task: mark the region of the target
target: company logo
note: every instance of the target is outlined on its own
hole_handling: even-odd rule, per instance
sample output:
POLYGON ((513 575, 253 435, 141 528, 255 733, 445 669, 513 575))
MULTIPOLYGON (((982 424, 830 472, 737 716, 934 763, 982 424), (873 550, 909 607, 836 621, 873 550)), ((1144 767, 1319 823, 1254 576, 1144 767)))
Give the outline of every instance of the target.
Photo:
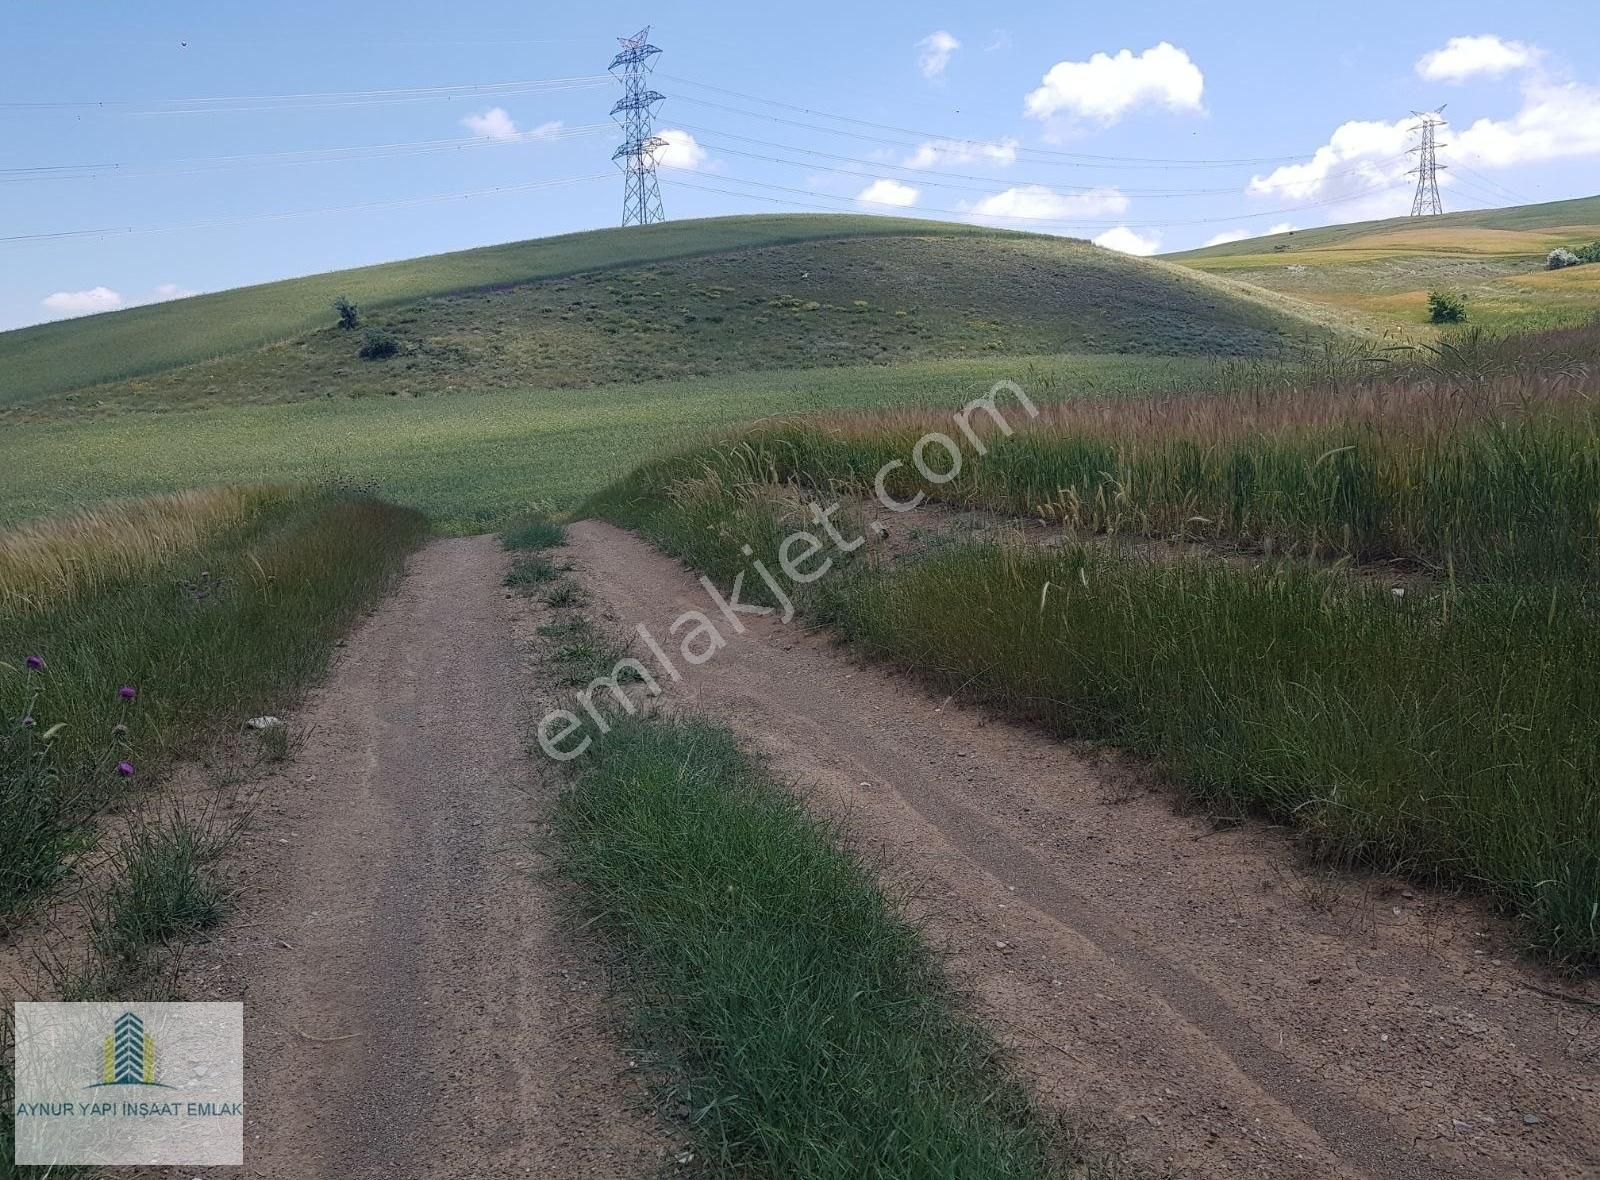
POLYGON ((117 1017, 112 1032, 103 1039, 101 1078, 87 1088, 128 1085, 171 1088, 157 1080, 157 1056, 154 1038, 145 1032, 143 1021, 130 1010, 117 1017))

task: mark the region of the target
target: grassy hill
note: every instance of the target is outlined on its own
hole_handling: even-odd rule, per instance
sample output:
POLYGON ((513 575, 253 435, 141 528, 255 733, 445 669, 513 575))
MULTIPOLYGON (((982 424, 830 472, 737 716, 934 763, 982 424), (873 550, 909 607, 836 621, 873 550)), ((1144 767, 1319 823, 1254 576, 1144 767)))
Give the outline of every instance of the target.
POLYGON ((162 370, 236 352, 309 332, 328 321, 331 301, 343 293, 369 308, 388 307, 436 295, 526 282, 602 268, 810 238, 919 232, 957 234, 975 232, 972 227, 866 216, 804 217, 773 215, 666 222, 645 228, 575 233, 291 279, 0 333, 0 405, 162 370))
POLYGON ((1442 289, 1466 294, 1471 321, 1498 328, 1553 326, 1582 321, 1600 312, 1600 266, 1580 267, 1551 272, 1544 269, 1545 257, 1552 248, 1600 240, 1600 198, 1586 198, 1417 219, 1406 217, 1302 230, 1242 240, 1166 256, 1171 261, 1342 310, 1370 315, 1393 324, 1424 325, 1428 291, 1442 289))
POLYGON ((464 390, 559 388, 808 366, 873 364, 998 353, 1260 354, 1321 326, 1288 301, 1066 239, 913 220, 815 215, 728 218, 578 234, 281 282, 0 334, 0 407, 25 405, 66 393, 81 404, 111 407, 289 401, 328 396, 422 396, 464 390), (332 301, 346 293, 364 308, 363 328, 382 329, 396 340, 399 354, 378 362, 358 356, 365 332, 335 328, 332 301))

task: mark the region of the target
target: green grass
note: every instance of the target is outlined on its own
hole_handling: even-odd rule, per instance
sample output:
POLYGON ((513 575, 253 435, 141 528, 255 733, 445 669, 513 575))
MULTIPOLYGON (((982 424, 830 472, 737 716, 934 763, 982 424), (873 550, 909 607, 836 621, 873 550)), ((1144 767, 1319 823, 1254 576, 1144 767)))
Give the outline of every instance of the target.
POLYGON ((542 514, 534 514, 513 521, 501 531, 502 544, 506 549, 520 551, 534 551, 563 545, 566 540, 565 529, 542 514))
MULTIPOLYGON (((869 651, 1062 733, 1110 739, 1157 756, 1187 792, 1229 808, 1252 808, 1295 822, 1322 856, 1476 888, 1526 919, 1530 940, 1555 957, 1600 962, 1600 649, 1594 576, 1600 563, 1600 469, 1593 364, 1560 356, 1600 343, 1600 328, 1522 341, 1480 341, 1388 378, 1202 396, 1069 402, 1008 439, 990 431, 982 457, 967 443, 961 475, 936 486, 902 467, 886 481, 901 502, 920 491, 954 506, 1039 516, 1073 534, 1144 534, 1224 547, 1146 562, 1101 546, 1060 550, 944 547, 889 568, 857 558, 797 597, 808 611, 869 651), (1398 560, 1407 593, 1393 594, 1395 572, 1361 565, 1398 560)), ((725 585, 749 564, 741 545, 768 559, 810 518, 797 494, 827 501, 869 493, 874 473, 932 429, 960 436, 947 414, 895 411, 756 427, 642 467, 589 501, 583 510, 629 526, 725 585)))
POLYGON ((525 513, 531 502, 567 508, 662 448, 681 445, 684 439, 761 416, 821 409, 915 404, 956 407, 986 389, 998 374, 1012 377, 1042 397, 1183 387, 1214 380, 1216 365, 1206 360, 1123 356, 1069 356, 928 362, 903 366, 733 375, 708 380, 535 393, 514 392, 434 399, 329 401, 158 414, 124 414, 101 420, 8 425, 0 433, 0 527, 102 501, 220 483, 341 479, 424 511, 446 530, 484 531, 525 513))
POLYGON ((553 389, 700 377, 731 372, 894 363, 990 354, 1083 353, 1166 355, 1261 355, 1274 353, 1322 328, 1193 271, 1131 259, 1078 241, 1017 235, 947 236, 932 234, 791 243, 437 297, 369 314, 362 332, 331 327, 264 349, 244 351, 221 360, 50 399, 26 410, 34 420, 85 407, 97 412, 153 406, 265 403, 323 398, 412 397, 502 389, 553 389), (377 361, 360 358, 373 334, 396 342, 396 355, 377 361))
POLYGON ((562 796, 555 820, 562 870, 580 884, 594 921, 622 952, 633 1023, 665 1105, 685 1107, 710 1175, 828 1178, 1030 1177, 1057 1174, 1049 1142, 1022 1087, 1009 1076, 990 1039, 968 1018, 917 932, 875 886, 865 867, 838 846, 838 833, 815 820, 718 726, 624 719, 587 753, 577 784, 562 796))
POLYGON ((1600 196, 1419 219, 1398 218, 1308 229, 1242 240, 1170 255, 1170 260, 1302 300, 1352 312, 1423 335, 1427 333, 1427 293, 1435 288, 1466 296, 1470 322, 1498 330, 1524 330, 1580 324, 1600 314, 1600 278, 1578 266, 1569 272, 1545 272, 1545 255, 1556 246, 1575 247, 1600 237, 1600 196))
POLYGON ((523 595, 531 595, 541 585, 557 577, 558 573, 555 566, 545 556, 535 553, 530 555, 516 558, 504 580, 506 586, 523 595))
POLYGON ((643 228, 601 230, 526 241, 275 282, 85 318, 40 325, 0 334, 0 406, 23 403, 39 396, 157 372, 234 353, 310 332, 334 322, 333 300, 348 294, 368 312, 441 295, 521 283, 606 268, 815 238, 904 234, 999 235, 973 226, 862 216, 784 214, 667 222, 643 228))
POLYGON ((93 922, 93 940, 98 951, 109 960, 132 960, 148 948, 185 938, 217 924, 226 912, 228 900, 212 874, 211 866, 222 855, 224 841, 211 835, 195 820, 170 815, 163 821, 135 826, 112 856, 114 879, 93 922))
POLYGON ((1385 586, 1293 563, 1257 570, 1208 561, 1146 562, 1088 549, 1021 553, 982 546, 938 554, 895 573, 826 582, 816 613, 861 647, 1065 734, 1109 739, 1155 755, 1187 792, 1225 808, 1247 808, 1294 821, 1314 849, 1334 861, 1377 866, 1480 889, 1522 916, 1534 941, 1556 956, 1600 961, 1600 784, 1600 648, 1593 625, 1596 597, 1572 587, 1461 586, 1397 600, 1385 586))
POLYGON ((614 512, 632 495, 651 501, 668 489, 714 478, 722 489, 767 479, 870 495, 877 472, 896 462, 884 485, 902 503, 921 493, 935 502, 1042 519, 1081 532, 1138 534, 1361 562, 1398 561, 1445 576, 1592 578, 1600 569, 1600 418, 1593 407, 1600 390, 1600 326, 1520 340, 1463 339, 1462 346, 1362 381, 1255 387, 1204 396, 1076 400, 1045 408, 1036 421, 1010 396, 996 403, 1016 433, 987 432, 980 455, 944 412, 902 410, 831 416, 752 426, 723 444, 693 448, 639 468, 595 503, 614 512), (942 431, 964 446, 960 473, 940 485, 927 482, 909 462, 920 436, 942 431))
POLYGON ((61 877, 68 856, 83 845, 87 820, 134 789, 143 793, 174 761, 201 751, 214 736, 255 715, 280 709, 321 670, 335 640, 361 608, 387 588, 405 554, 425 533, 420 515, 351 493, 307 491, 261 501, 246 519, 144 568, 101 582, 74 598, 35 603, 18 597, 0 608, 0 918, 38 902, 61 877), (27 668, 27 657, 41 657, 43 667, 27 668), (133 700, 122 699, 122 686, 135 690, 133 700))

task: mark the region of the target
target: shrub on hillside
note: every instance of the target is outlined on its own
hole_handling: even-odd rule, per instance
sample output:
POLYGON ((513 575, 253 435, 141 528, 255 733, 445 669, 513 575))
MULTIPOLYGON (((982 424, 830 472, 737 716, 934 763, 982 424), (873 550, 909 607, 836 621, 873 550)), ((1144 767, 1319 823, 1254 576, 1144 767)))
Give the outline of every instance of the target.
POLYGON ((396 356, 401 350, 401 342, 393 333, 381 328, 369 328, 364 335, 359 354, 363 359, 378 360, 396 356))
POLYGON ((1600 263, 1600 239, 1579 247, 1575 251, 1576 257, 1583 263, 1600 263))
POLYGON ((1433 291, 1428 295, 1429 320, 1433 323, 1456 323, 1463 322, 1468 318, 1464 296, 1438 291, 1433 291))
POLYGON ((1549 270, 1557 270, 1578 265, 1583 261, 1577 253, 1564 247, 1558 247, 1548 253, 1545 267, 1549 270))
POLYGON ((334 308, 338 317, 338 327, 344 330, 352 330, 360 324, 360 313, 358 305, 347 296, 341 295, 334 302, 334 308))

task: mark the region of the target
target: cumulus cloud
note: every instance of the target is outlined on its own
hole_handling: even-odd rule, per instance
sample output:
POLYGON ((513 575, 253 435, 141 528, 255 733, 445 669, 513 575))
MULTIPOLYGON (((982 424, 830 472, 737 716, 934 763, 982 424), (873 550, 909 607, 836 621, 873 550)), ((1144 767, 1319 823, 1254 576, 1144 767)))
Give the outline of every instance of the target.
POLYGON ((1243 240, 1252 236, 1249 230, 1236 229, 1217 233, 1202 243, 1202 248, 1214 246, 1243 240))
POLYGON ((1031 118, 1048 119, 1062 114, 1110 125, 1137 106, 1158 106, 1174 111, 1202 111, 1203 73, 1184 50, 1164 41, 1136 55, 1125 48, 1114 56, 1098 52, 1085 61, 1060 61, 1049 69, 1040 86, 1026 95, 1024 111, 1031 118))
POLYGON ((1418 75, 1427 80, 1458 83, 1477 75, 1499 76, 1510 71, 1526 68, 1536 63, 1541 53, 1536 47, 1517 41, 1508 41, 1493 35, 1452 37, 1442 49, 1429 52, 1417 61, 1415 68, 1418 75))
POLYGON ((1081 192, 1061 193, 1042 185, 1025 185, 1007 189, 980 199, 968 211, 972 219, 1009 221, 1030 219, 1065 221, 1099 214, 1124 212, 1129 204, 1128 198, 1115 187, 1102 187, 1081 192))
POLYGON ((518 131, 514 121, 505 109, 500 107, 495 107, 478 114, 469 114, 461 120, 463 126, 479 137, 500 140, 509 140, 517 138, 518 131))
POLYGON ((1500 168, 1565 158, 1600 155, 1600 88, 1574 82, 1554 83, 1541 78, 1530 81, 1523 89, 1521 108, 1510 119, 1481 118, 1465 128, 1450 131, 1449 141, 1439 152, 1443 162, 1458 160, 1475 167, 1500 168))
POLYGON ((1414 138, 1410 129, 1417 123, 1414 117, 1409 116, 1392 122, 1350 120, 1336 128, 1329 140, 1305 162, 1281 166, 1265 176, 1253 176, 1246 189, 1250 195, 1300 201, 1342 199, 1369 193, 1397 184, 1413 165, 1406 153, 1414 138))
POLYGON ((74 316, 114 310, 124 305, 124 297, 116 291, 104 286, 97 286, 89 289, 76 291, 59 291, 46 296, 41 302, 45 309, 59 316, 74 316))
POLYGON ((687 171, 704 171, 711 167, 708 150, 698 143, 692 134, 682 129, 665 129, 654 134, 665 142, 665 146, 657 148, 652 155, 658 166, 687 171))
POLYGON ((1017 159, 1019 143, 1015 138, 1008 137, 999 141, 988 143, 942 139, 922 142, 903 162, 904 166, 921 169, 942 165, 957 166, 977 163, 1004 166, 1012 165, 1017 159))
POLYGON ((1275 223, 1266 230, 1266 235, 1273 235, 1283 233, 1293 232, 1299 228, 1294 222, 1285 222, 1275 223))
POLYGON ((918 60, 919 69, 925 79, 934 80, 942 77, 955 51, 961 47, 961 43, 947 31, 937 30, 918 42, 916 47, 921 51, 918 60))
POLYGON ((1108 249, 1133 255, 1147 256, 1155 253, 1160 244, 1160 236, 1157 232, 1145 236, 1126 226, 1119 226, 1104 232, 1093 239, 1095 244, 1108 249))
MULTIPOLYGON (((1357 120, 1341 124, 1308 161, 1284 166, 1251 179, 1246 191, 1254 196, 1301 201, 1340 201, 1342 216, 1352 218, 1399 215, 1409 207, 1411 181, 1406 177, 1415 160, 1406 153, 1415 144, 1416 117, 1410 115, 1390 122, 1357 120)), ((1507 118, 1482 117, 1464 127, 1441 127, 1438 160, 1448 168, 1441 175, 1441 185, 1450 185, 1449 164, 1461 164, 1474 169, 1503 169, 1563 159, 1600 157, 1600 86, 1551 79, 1535 68, 1522 82, 1519 108, 1507 118)))
POLYGON ((863 203, 901 207, 909 207, 914 205, 920 196, 919 190, 912 186, 901 183, 891 179, 882 179, 875 181, 860 192, 856 199, 863 203))
POLYGON ((160 302, 189 297, 200 293, 175 283, 163 283, 154 288, 150 302, 160 302))

